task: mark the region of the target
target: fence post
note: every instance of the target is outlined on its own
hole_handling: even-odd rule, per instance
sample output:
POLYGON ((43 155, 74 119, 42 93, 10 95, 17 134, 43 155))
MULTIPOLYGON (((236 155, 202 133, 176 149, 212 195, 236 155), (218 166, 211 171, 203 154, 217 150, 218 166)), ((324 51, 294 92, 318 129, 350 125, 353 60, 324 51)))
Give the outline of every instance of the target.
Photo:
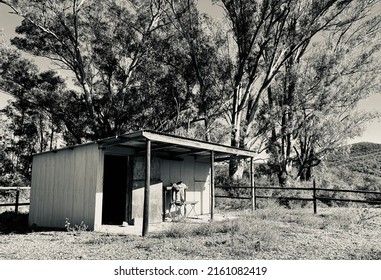
POLYGON ((211 172, 210 181, 210 219, 212 220, 214 219, 215 203, 215 169, 214 165, 215 159, 215 154, 213 150, 210 153, 210 174, 211 172))
POLYGON ((250 166, 250 178, 251 190, 252 208, 253 211, 256 210, 256 197, 254 175, 254 166, 253 157, 251 157, 250 166))
POLYGON ((15 212, 16 216, 18 214, 19 200, 20 191, 19 186, 16 191, 16 197, 15 208, 15 212))
POLYGON ((317 214, 317 208, 316 193, 316 182, 314 178, 313 180, 313 202, 314 214, 317 214))
POLYGON ((150 197, 151 175, 151 140, 147 139, 146 142, 146 159, 145 180, 144 194, 143 207, 143 219, 142 232, 142 236, 144 237, 148 234, 149 226, 149 221, 150 201, 150 197))

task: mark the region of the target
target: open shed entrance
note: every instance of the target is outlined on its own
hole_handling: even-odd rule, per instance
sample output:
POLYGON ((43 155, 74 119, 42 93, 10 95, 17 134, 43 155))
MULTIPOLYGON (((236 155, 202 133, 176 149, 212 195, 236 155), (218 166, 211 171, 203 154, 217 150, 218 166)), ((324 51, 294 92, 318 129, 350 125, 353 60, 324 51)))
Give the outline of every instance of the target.
POLYGON ((131 196, 127 194, 129 177, 129 159, 127 156, 105 155, 104 162, 103 196, 102 213, 102 224, 117 225, 121 225, 123 221, 129 220, 129 217, 126 217, 130 212, 128 208, 131 204, 129 201, 131 196))
POLYGON ((119 224, 124 221, 131 222, 142 222, 142 235, 147 236, 149 223, 162 220, 161 214, 165 216, 165 203, 163 199, 163 188, 171 183, 182 181, 193 190, 193 199, 201 204, 206 213, 210 212, 210 220, 214 219, 214 162, 223 161, 233 158, 245 159, 250 157, 252 162, 257 153, 253 151, 241 149, 224 145, 186 138, 153 131, 144 130, 108 138, 101 140, 97 140, 98 147, 108 154, 129 154, 134 164, 128 164, 128 157, 121 162, 114 157, 105 158, 104 165, 103 195, 102 224, 119 224), (197 175, 195 167, 205 170, 206 177, 202 176, 204 180, 200 181, 188 171, 194 169, 197 175), (172 162, 176 161, 183 162, 183 164, 177 164, 166 173, 165 160, 172 162), (180 168, 180 174, 190 174, 176 179, 172 170, 180 168), (140 158, 142 163, 138 173, 134 172, 140 158), (155 166, 155 161, 158 157, 163 165, 155 166), (200 193, 204 190, 208 192, 207 197, 203 198, 200 193), (160 176, 155 176, 156 170, 160 176), (202 169, 199 164, 203 165, 202 169), (134 168, 132 173, 132 165, 134 168))

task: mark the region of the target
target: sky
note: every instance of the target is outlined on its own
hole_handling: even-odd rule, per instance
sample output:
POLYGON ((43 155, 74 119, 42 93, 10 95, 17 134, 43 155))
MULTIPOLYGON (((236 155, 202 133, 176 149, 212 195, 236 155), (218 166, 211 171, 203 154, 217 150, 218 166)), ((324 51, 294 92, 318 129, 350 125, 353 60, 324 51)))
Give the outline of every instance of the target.
MULTIPOLYGON (((21 19, 16 15, 9 13, 10 9, 6 6, 4 4, 0 4, 0 29, 4 35, 0 40, 8 41, 12 37, 15 35, 14 28, 20 23, 21 19)), ((381 143, 381 121, 376 120, 367 124, 364 132, 362 136, 353 139, 348 142, 352 143, 361 142, 366 142, 381 143)), ((371 96, 365 100, 361 101, 358 107, 359 110, 370 112, 379 112, 381 115, 381 88, 380 92, 371 96)), ((216 14, 220 8, 214 6, 208 1, 203 1, 198 2, 200 3, 200 8, 207 11, 211 14, 216 14)), ((11 97, 3 92, 0 91, 0 108, 3 108, 11 97)), ((45 61, 38 60, 42 67, 43 68, 53 68, 45 61)))

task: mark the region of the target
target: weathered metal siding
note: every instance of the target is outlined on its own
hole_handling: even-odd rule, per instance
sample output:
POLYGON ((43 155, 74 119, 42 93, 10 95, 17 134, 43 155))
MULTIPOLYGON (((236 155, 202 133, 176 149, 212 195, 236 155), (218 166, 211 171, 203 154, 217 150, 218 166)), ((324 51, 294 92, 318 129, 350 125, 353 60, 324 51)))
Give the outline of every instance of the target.
MULTIPOLYGON (((133 172, 132 193, 131 218, 134 219, 136 224, 141 223, 143 218, 144 190, 145 184, 145 175, 146 161, 145 157, 134 157, 133 164, 133 172)), ((150 196, 149 201, 150 205, 149 209, 149 223, 158 223, 162 221, 162 212, 163 190, 163 185, 160 180, 160 160, 157 158, 153 158, 151 161, 151 177, 150 196)))
POLYGON ((67 217, 72 225, 79 224, 83 221, 90 229, 94 229, 96 201, 97 180, 99 180, 99 173, 103 174, 99 161, 101 150, 99 150, 97 144, 92 144, 68 149, 60 150, 56 152, 45 153, 34 156, 33 160, 31 190, 31 202, 29 218, 29 225, 35 224, 38 226, 63 228, 67 217))
MULTIPOLYGON (((161 172, 161 179, 164 186, 168 186, 172 183, 175 183, 181 181, 186 184, 188 188, 186 192, 186 200, 191 201, 198 201, 195 207, 197 214, 206 214, 210 213, 210 163, 195 161, 194 157, 188 156, 190 157, 185 157, 183 161, 178 161, 162 159, 160 168, 161 172)), ((169 205, 168 205, 170 197, 167 194, 167 204, 165 208, 168 209, 169 205)))
MULTIPOLYGON (((64 227, 66 217, 72 225, 79 224, 83 221, 92 230, 99 230, 102 225, 103 175, 104 153, 109 153, 113 151, 99 149, 96 143, 37 155, 33 159, 31 201, 29 219, 29 224, 48 227, 64 227)), ((183 161, 152 158, 151 180, 152 186, 150 198, 150 222, 161 222, 163 194, 162 185, 167 186, 175 182, 182 181, 188 186, 187 195, 187 200, 197 201, 196 210, 198 214, 210 214, 210 162, 198 161, 192 156, 188 156, 183 161)), ((144 157, 136 157, 133 175, 132 210, 132 218, 142 218, 142 205, 144 198, 142 192, 144 184, 144 157)))
MULTIPOLYGON (((157 182, 151 181, 150 189, 149 202, 150 203, 149 210, 149 223, 160 223, 162 220, 162 205, 163 185, 161 182, 157 182)), ((133 181, 132 204, 132 211, 131 216, 134 220, 136 225, 141 224, 143 221, 144 197, 144 188, 145 184, 141 181, 133 181)))
POLYGON ((210 162, 205 162, 195 161, 195 177, 194 182, 196 191, 195 194, 195 200, 200 202, 196 206, 197 212, 203 214, 210 214, 210 194, 211 196, 210 189, 211 189, 210 182, 210 162))

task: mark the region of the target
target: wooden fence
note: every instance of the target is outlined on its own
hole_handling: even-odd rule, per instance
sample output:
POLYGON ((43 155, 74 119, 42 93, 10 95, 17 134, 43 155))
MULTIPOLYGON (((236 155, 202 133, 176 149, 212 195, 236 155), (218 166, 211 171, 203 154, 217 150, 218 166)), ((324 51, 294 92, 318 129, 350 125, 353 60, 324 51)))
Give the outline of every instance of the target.
MULTIPOLYGON (((216 188, 227 189, 231 190, 236 189, 250 189, 250 196, 236 196, 236 197, 225 195, 215 195, 216 198, 220 198, 243 199, 252 200, 253 209, 255 211, 257 203, 256 204, 257 199, 279 199, 290 200, 309 201, 313 202, 313 208, 315 215, 317 212, 317 201, 335 201, 346 202, 361 203, 381 205, 381 192, 372 191, 336 189, 321 188, 317 188, 314 179, 312 188, 282 187, 247 187, 216 186, 216 188), (376 200, 369 200, 337 198, 325 196, 321 196, 317 195, 317 191, 328 192, 349 193, 368 194, 379 195, 380 198, 376 200), (280 190, 278 191, 294 190, 306 192, 312 192, 310 197, 299 197, 277 196, 266 196, 257 194, 258 190, 280 190)), ((0 207, 13 206, 15 207, 15 213, 18 214, 18 210, 19 206, 31 205, 29 202, 19 202, 20 194, 20 190, 30 190, 30 187, 0 187, 0 196, 2 191, 16 191, 15 202, 13 203, 6 203, 0 204, 0 207)))
MULTIPOLYGON (((250 199, 254 201, 253 206, 254 204, 253 210, 257 209, 256 203, 257 199, 277 199, 290 200, 309 201, 313 202, 313 208, 315 215, 317 212, 317 201, 337 201, 346 202, 361 203, 381 205, 381 192, 372 191, 354 190, 337 189, 321 188, 316 187, 316 183, 314 179, 312 188, 288 187, 254 187, 251 193, 250 197, 235 197, 223 195, 216 195, 216 197, 224 198, 243 199, 250 199), (317 195, 317 191, 322 192, 351 193, 379 195, 379 199, 375 200, 349 199, 351 198, 337 198, 326 196, 317 195), (294 190, 306 192, 311 192, 311 197, 299 197, 277 196, 270 196, 258 195, 258 190, 279 190, 280 192, 288 190, 294 190)), ((218 186, 218 188, 227 189, 231 190, 234 189, 247 189, 252 187, 238 187, 222 186, 218 186)))
POLYGON ((14 206, 15 208, 15 213, 18 214, 19 205, 20 206, 30 205, 30 202, 24 202, 20 203, 20 191, 23 190, 30 190, 30 187, 0 187, 0 198, 1 196, 1 192, 4 191, 14 191, 16 192, 15 201, 14 203, 6 203, 0 204, 0 207, 14 206))

